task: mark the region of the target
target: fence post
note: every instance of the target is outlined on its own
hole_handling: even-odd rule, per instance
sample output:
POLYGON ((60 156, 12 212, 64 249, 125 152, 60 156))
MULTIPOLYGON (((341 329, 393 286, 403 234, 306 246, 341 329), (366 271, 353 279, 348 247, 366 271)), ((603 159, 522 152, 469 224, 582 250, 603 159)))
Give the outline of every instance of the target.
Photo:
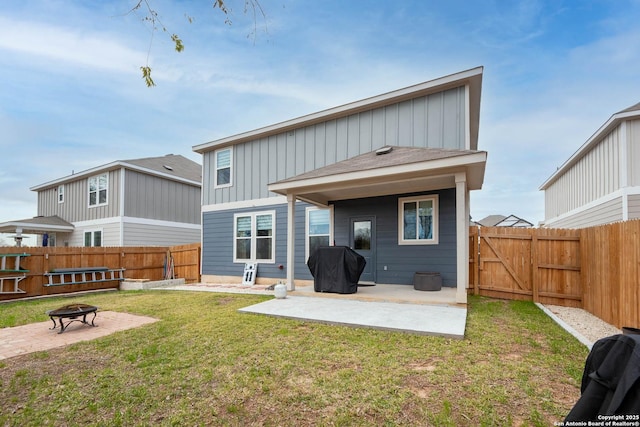
POLYGON ((537 229, 532 229, 532 235, 530 252, 531 254, 532 293, 533 298, 533 302, 539 302, 539 283, 540 279, 539 274, 538 243, 537 229))

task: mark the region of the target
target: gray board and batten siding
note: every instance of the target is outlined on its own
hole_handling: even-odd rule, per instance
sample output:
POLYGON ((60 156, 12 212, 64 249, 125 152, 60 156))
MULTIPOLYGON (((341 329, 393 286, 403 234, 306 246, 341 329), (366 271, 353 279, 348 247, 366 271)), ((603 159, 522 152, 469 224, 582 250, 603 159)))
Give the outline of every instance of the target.
MULTIPOLYGON (((235 144, 233 148, 232 186, 215 189, 213 185, 203 186, 203 206, 209 205, 266 198, 276 196, 268 191, 266 185, 362 154, 387 145, 432 148, 461 149, 475 149, 466 146, 467 136, 465 132, 466 114, 466 90, 464 85, 436 93, 360 112, 283 132, 269 136, 235 144)), ((215 170, 215 149, 203 153, 203 182, 212 183, 215 170)))
POLYGON ((38 216, 51 216, 56 215, 72 223, 124 216, 194 224, 200 224, 200 187, 118 167, 107 172, 101 171, 89 176, 83 176, 77 180, 64 183, 64 202, 59 203, 57 197, 58 185, 38 191, 38 216), (107 205, 88 207, 88 178, 108 173, 107 205), (121 208, 121 190, 124 186, 124 204, 121 208), (125 182, 121 183, 123 171, 125 176, 125 182))
MULTIPOLYGON (((456 238, 455 189, 446 189, 425 194, 439 194, 439 243, 434 245, 398 245, 398 198, 416 194, 407 194, 334 202, 334 241, 336 246, 349 246, 349 231, 351 218, 364 215, 376 217, 376 282, 388 284, 411 284, 415 271, 436 271, 441 274, 444 286, 455 287, 457 282, 456 261, 456 238)), ((235 213, 255 212, 256 208, 237 209, 207 212, 203 212, 203 228, 208 231, 203 235, 203 252, 202 268, 203 274, 223 276, 242 276, 244 263, 233 263, 233 219, 235 213)), ((287 207, 285 203, 267 206, 260 206, 259 211, 275 211, 275 263, 259 263, 257 276, 284 280, 286 276, 287 207)), ((305 244, 305 218, 307 203, 297 201, 295 213, 296 235, 295 280, 313 280, 306 263, 305 244)))
POLYGON ((184 183, 146 174, 131 170, 126 170, 125 175, 126 190, 124 196, 124 216, 176 222, 181 223, 200 224, 201 220, 200 204, 201 200, 201 190, 199 186, 184 183))
POLYGON ((93 207, 89 207, 88 196, 88 176, 84 176, 72 181, 64 182, 64 202, 58 203, 58 184, 44 189, 37 190, 38 206, 38 216, 52 216, 56 215, 71 223, 115 217, 120 215, 121 169, 107 171, 102 171, 90 176, 95 176, 107 173, 108 179, 107 204, 93 207))

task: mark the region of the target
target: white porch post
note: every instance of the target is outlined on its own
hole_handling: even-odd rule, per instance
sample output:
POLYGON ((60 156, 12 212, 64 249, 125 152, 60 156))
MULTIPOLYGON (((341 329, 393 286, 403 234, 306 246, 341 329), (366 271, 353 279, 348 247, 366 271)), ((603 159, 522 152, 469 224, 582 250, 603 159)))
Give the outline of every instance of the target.
POLYGON ((469 248, 469 197, 467 189, 465 173, 458 173, 455 175, 456 187, 456 233, 457 263, 457 282, 456 303, 467 303, 467 298, 468 274, 469 262, 468 264, 469 248))
POLYGON ((294 276, 295 258, 295 206, 296 198, 294 194, 287 194, 288 209, 287 212, 287 263, 286 274, 287 288, 292 291, 295 290, 294 276))

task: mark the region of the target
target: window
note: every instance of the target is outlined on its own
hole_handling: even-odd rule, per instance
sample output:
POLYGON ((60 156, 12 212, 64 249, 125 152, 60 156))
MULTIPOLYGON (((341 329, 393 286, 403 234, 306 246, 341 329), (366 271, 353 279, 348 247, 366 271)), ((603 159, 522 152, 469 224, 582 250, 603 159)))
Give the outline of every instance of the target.
POLYGON ((306 258, 308 259, 318 247, 325 246, 330 246, 332 241, 331 213, 331 209, 323 209, 312 207, 306 208, 306 258))
POLYGON ((102 230, 94 230, 92 231, 84 231, 84 247, 98 247, 102 246, 102 230))
POLYGON ((64 201, 64 185, 59 185, 57 191, 57 195, 58 203, 63 203, 64 201))
POLYGON ((272 211, 246 214, 238 214, 234 215, 234 262, 260 262, 275 263, 274 251, 275 221, 275 212, 272 211))
POLYGON ((232 155, 232 151, 230 147, 225 149, 215 151, 215 178, 214 187, 223 187, 231 185, 231 173, 232 155))
POLYGON ((108 180, 108 175, 107 173, 92 177, 88 178, 88 189, 89 191, 88 196, 89 202, 89 206, 98 206, 107 204, 108 180))
POLYGON ((432 196, 426 196, 402 198, 399 199, 399 232, 398 243, 407 245, 428 244, 438 244, 438 195, 432 196))

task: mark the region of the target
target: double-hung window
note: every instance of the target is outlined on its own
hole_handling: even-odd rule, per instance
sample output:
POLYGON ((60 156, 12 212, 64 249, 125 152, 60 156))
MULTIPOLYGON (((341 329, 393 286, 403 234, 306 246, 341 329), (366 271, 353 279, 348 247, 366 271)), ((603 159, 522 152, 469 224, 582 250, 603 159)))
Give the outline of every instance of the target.
POLYGON ((215 151, 214 158, 215 164, 214 187, 224 187, 229 186, 233 183, 231 182, 232 172, 231 168, 232 162, 232 148, 226 148, 215 151))
POLYGON ((438 243, 438 195, 399 198, 398 215, 398 243, 401 245, 411 245, 434 244, 438 243))
POLYGON ((306 259, 308 259, 319 247, 331 245, 332 238, 331 215, 331 209, 322 209, 314 207, 310 207, 306 209, 306 259))
POLYGON ((58 203, 63 203, 64 201, 64 189, 65 189, 64 185, 59 185, 57 189, 57 197, 58 203))
POLYGON ((91 177, 88 180, 88 193, 89 207, 96 206, 105 205, 107 204, 108 186, 108 173, 103 174, 91 177))
POLYGON ((267 211, 265 212, 234 214, 234 262, 252 262, 275 263, 275 211, 267 211))
POLYGON ((84 231, 84 247, 98 247, 102 246, 102 230, 94 230, 92 231, 84 231))

